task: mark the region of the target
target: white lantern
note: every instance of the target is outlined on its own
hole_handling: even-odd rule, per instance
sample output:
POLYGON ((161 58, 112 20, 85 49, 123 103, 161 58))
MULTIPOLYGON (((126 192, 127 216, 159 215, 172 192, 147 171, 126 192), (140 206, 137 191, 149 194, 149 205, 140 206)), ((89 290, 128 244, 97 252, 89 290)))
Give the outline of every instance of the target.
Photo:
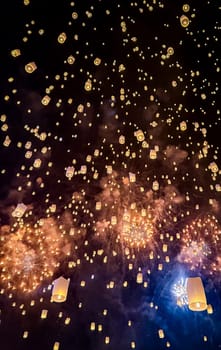
POLYGON ((14 217, 21 218, 24 214, 27 208, 27 206, 25 204, 21 203, 17 204, 17 205, 15 209, 12 213, 13 218, 14 217))
POLYGON ((74 175, 75 168, 72 166, 68 166, 66 170, 66 174, 65 174, 68 179, 71 180, 74 175))
POLYGON ((195 311, 203 311, 207 309, 207 302, 205 293, 202 281, 200 277, 193 277, 187 279, 187 289, 188 305, 190 310, 195 311))
POLYGON ((136 182, 136 174, 129 172, 129 181, 132 183, 136 182))
POLYGON ((61 276, 62 277, 60 277, 54 281, 53 282, 52 298, 51 299, 52 302, 62 302, 66 301, 67 297, 68 289, 70 281, 70 279, 66 279, 61 276))

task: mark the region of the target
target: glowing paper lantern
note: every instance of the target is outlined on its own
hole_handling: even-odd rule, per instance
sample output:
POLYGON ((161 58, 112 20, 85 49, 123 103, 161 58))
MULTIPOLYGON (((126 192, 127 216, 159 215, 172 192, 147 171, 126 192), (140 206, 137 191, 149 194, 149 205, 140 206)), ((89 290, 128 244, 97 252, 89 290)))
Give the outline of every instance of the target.
POLYGON ((151 150, 150 151, 150 159, 156 159, 157 158, 157 154, 155 150, 153 149, 151 150))
POLYGON ((143 276, 142 272, 138 272, 137 275, 136 281, 138 284, 142 284, 143 282, 143 276))
POLYGON ((47 105, 48 105, 51 99, 48 95, 46 95, 42 98, 41 103, 46 106, 47 105))
POLYGON ((129 181, 133 183, 136 182, 136 175, 133 173, 129 172, 129 181))
POLYGON ((182 121, 180 124, 180 129, 181 131, 185 131, 187 129, 187 125, 185 121, 182 121))
POLYGON ((67 166, 66 173, 67 174, 65 174, 68 179, 71 180, 74 175, 75 168, 73 166, 69 166, 68 168, 67 166))
POLYGON ((213 308, 211 304, 208 304, 207 309, 207 313, 209 314, 213 314, 213 308))
POLYGON ((125 138, 122 134, 119 138, 119 143, 121 144, 125 144, 125 138))
POLYGON ((40 158, 38 158, 34 160, 33 167, 36 168, 40 168, 42 162, 40 158))
POLYGON ((11 51, 11 54, 13 57, 17 57, 21 55, 21 53, 20 49, 15 49, 11 51))
POLYGON ((180 17, 180 22, 181 26, 185 28, 188 27, 189 23, 189 18, 187 16, 183 15, 180 17))
POLYGON ((37 66, 35 62, 31 62, 25 65, 25 70, 26 72, 31 74, 32 73, 37 69, 37 66))
POLYGON ((165 337, 163 329, 159 329, 158 332, 159 338, 163 339, 165 337))
POLYGON ((58 39, 57 39, 60 44, 63 44, 66 40, 67 38, 66 33, 62 32, 64 33, 59 34, 58 39))
POLYGON ((95 331, 96 327, 96 326, 95 322, 91 322, 90 326, 90 330, 93 331, 95 331))
POLYGON ((67 59, 68 64, 74 64, 75 61, 75 57, 71 55, 71 57, 70 55, 67 59))
POLYGON ((53 350, 59 350, 60 346, 60 343, 59 342, 55 342, 53 348, 53 350))
POLYGON ((43 309, 41 313, 41 319, 46 319, 47 318, 48 310, 44 309, 43 309))
POLYGON ((60 277, 54 281, 53 282, 52 298, 51 299, 52 302, 62 302, 66 301, 67 297, 68 289, 70 281, 70 279, 66 279, 61 276, 62 277, 60 277))
POLYGON ((207 309, 207 302, 205 293, 202 281, 200 277, 194 277, 192 278, 188 278, 187 281, 187 289, 188 305, 190 310, 195 311, 203 311, 207 309))
POLYGON ((107 165, 106 170, 107 170, 107 174, 112 174, 112 166, 111 165, 107 165))
POLYGON ((21 203, 17 204, 17 205, 15 209, 12 213, 12 216, 15 217, 21 218, 24 214, 27 208, 27 206, 25 204, 21 203))
POLYGON ((158 191, 159 189, 159 182, 158 181, 154 181, 152 185, 152 188, 154 191, 158 191))
POLYGON ((134 135, 136 136, 137 140, 142 142, 142 140, 143 142, 145 138, 142 130, 139 130, 135 132, 134 135))

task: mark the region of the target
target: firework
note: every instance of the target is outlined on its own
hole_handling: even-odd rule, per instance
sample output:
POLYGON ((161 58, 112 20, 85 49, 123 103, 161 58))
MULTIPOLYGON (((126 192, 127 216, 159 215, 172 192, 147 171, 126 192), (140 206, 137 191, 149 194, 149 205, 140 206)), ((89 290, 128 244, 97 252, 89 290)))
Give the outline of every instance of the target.
POLYGON ((70 247, 68 247, 67 242, 62 233, 58 228, 53 219, 48 218, 40 220, 40 225, 35 227, 28 225, 23 225, 15 231, 10 231, 11 228, 3 229, 4 234, 1 241, 1 254, 0 261, 1 281, 6 288, 14 290, 21 290, 27 293, 34 291, 43 281, 51 277, 59 266, 60 259, 64 258, 70 254, 70 247), (63 249, 66 245, 67 249, 63 249))
POLYGON ((221 236, 221 230, 219 226, 218 222, 215 216, 208 215, 195 219, 193 219, 190 224, 187 224, 183 229, 181 233, 181 241, 182 243, 180 252, 177 258, 178 261, 187 264, 191 270, 199 269, 208 273, 212 273, 220 270, 219 261, 220 240, 221 236))
POLYGON ((187 292, 186 287, 186 279, 182 278, 174 284, 172 288, 172 292, 177 299, 177 305, 180 306, 184 306, 188 304, 187 292))

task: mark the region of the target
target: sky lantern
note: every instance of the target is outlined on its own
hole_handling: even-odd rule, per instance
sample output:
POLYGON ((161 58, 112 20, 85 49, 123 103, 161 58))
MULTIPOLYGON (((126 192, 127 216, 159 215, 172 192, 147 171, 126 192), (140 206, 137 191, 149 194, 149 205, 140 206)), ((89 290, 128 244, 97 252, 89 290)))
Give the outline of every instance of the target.
POLYGON ((75 168, 72 166, 68 166, 66 170, 66 174, 65 174, 68 179, 71 180, 74 175, 75 168))
POLYGON ((37 68, 37 66, 35 62, 31 62, 25 65, 25 71, 30 74, 34 72, 37 68))
POLYGON ((66 279, 62 276, 57 279, 53 281, 53 286, 52 295, 52 299, 51 297, 52 302, 65 302, 67 297, 68 289, 70 281, 70 279, 66 279))
POLYGON ((13 218, 14 217, 21 218, 24 214, 27 208, 27 206, 26 205, 22 203, 18 203, 15 209, 12 213, 13 218))
POLYGON ((141 271, 140 270, 139 268, 139 272, 137 274, 136 281, 138 284, 142 284, 143 282, 143 275, 141 271))
POLYGON ((187 289, 188 305, 190 310, 195 311, 203 311, 207 309, 207 302, 205 293, 202 281, 200 277, 192 277, 187 279, 187 289))
POLYGON ((213 308, 211 304, 208 304, 207 309, 207 313, 209 314, 213 314, 213 308))

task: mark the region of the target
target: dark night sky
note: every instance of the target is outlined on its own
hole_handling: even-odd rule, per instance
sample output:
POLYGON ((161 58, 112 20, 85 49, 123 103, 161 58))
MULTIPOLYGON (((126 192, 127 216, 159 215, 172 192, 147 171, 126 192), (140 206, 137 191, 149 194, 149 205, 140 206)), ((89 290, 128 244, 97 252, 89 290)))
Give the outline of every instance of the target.
POLYGON ((221 68, 220 41, 221 8, 218 0, 202 1, 137 0, 65 0, 32 0, 27 4, 21 0, 9 0, 1 4, 0 19, 1 40, 0 61, 0 310, 0 341, 3 350, 116 350, 157 350, 169 348, 176 350, 217 349, 221 347, 221 273, 220 142, 220 72, 221 68), (202 277, 208 304, 212 305, 214 313, 189 311, 188 305, 178 306, 173 287, 188 277, 202 277), (70 279, 67 301, 63 303, 50 302, 52 281, 60 276, 70 279), (26 207, 20 218, 15 214, 15 210, 22 202, 26 207), (24 67, 32 61, 37 68, 30 75, 24 67), (187 28, 181 25, 180 16, 187 16, 189 21, 187 28), (143 284, 136 283, 137 272, 142 272, 143 284), (61 32, 67 36, 64 43, 57 42, 61 32), (41 310, 48 310, 47 319, 41 319, 41 310), (13 57, 12 52, 15 48, 20 50, 18 57, 13 57), (91 321, 96 323, 95 331, 90 330, 91 321), (51 97, 46 106, 41 99, 51 97), (164 339, 159 337, 159 329, 164 331, 164 339), (74 171, 68 180, 67 169, 74 171), (151 151, 156 153, 156 159, 151 157, 151 151))

